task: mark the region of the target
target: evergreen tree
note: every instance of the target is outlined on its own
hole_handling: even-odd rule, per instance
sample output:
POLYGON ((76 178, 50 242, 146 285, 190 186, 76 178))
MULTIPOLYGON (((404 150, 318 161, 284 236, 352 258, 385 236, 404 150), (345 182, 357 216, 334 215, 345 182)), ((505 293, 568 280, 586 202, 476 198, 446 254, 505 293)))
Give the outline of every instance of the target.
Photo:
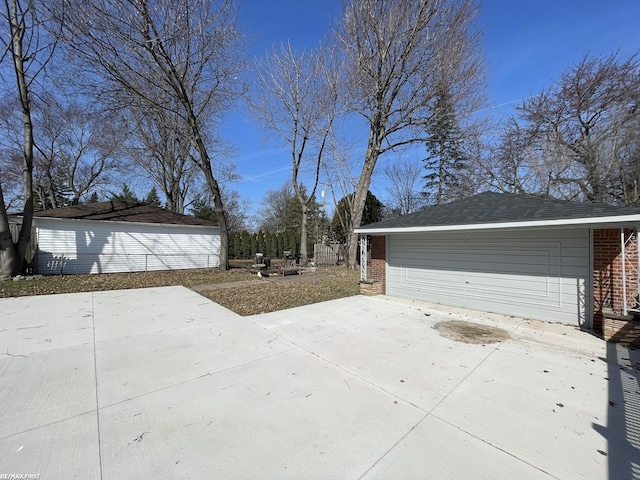
MULTIPOLYGON (((351 223, 351 205, 353 201, 354 194, 349 194, 342 198, 337 204, 331 224, 331 228, 336 239, 340 242, 345 242, 348 234, 347 228, 351 223)), ((369 190, 366 200, 361 223, 363 225, 377 222, 383 220, 384 205, 369 190)))
POLYGON ((140 200, 138 198, 126 183, 122 185, 121 192, 117 193, 112 192, 110 196, 112 200, 122 200, 131 203, 139 203, 140 200))
POLYGON ((286 250, 285 245, 285 237, 283 233, 278 233, 276 237, 277 245, 277 251, 276 256, 280 259, 283 255, 284 250, 286 250))
POLYGON ((157 190, 155 186, 153 186, 145 198, 144 201, 145 204, 161 207, 162 203, 158 195, 157 190))
POLYGON ((251 236, 245 229, 241 234, 241 251, 240 258, 247 259, 251 259, 251 236))
POLYGON ((265 237, 266 249, 266 255, 271 258, 275 258, 278 256, 276 235, 271 232, 267 232, 265 237))
POLYGON ((257 252, 268 256, 266 252, 266 241, 264 233, 262 230, 259 230, 256 235, 257 235, 257 252))
POLYGON ((93 192, 87 201, 87 203, 98 203, 99 201, 98 194, 95 192, 93 192))
POLYGON ((250 236, 251 240, 250 245, 251 245, 250 256, 251 259, 255 258, 256 253, 258 253, 258 248, 257 233, 256 235, 255 233, 250 236))
POLYGON ((446 203, 462 196, 463 178, 468 168, 468 159, 464 147, 464 136, 457 119, 454 103, 447 85, 443 80, 438 87, 433 109, 434 110, 428 138, 426 144, 427 156, 424 160, 424 167, 426 171, 424 188, 422 194, 429 203, 439 205, 446 203))
POLYGON ((193 203, 191 207, 191 213, 197 218, 209 221, 214 222, 216 221, 216 217, 215 212, 208 202, 200 198, 196 198, 193 203))
POLYGON ((33 187, 34 193, 34 210, 37 211, 56 208, 66 207, 72 205, 72 192, 67 186, 60 182, 55 181, 50 185, 48 181, 42 184, 36 182, 33 187))

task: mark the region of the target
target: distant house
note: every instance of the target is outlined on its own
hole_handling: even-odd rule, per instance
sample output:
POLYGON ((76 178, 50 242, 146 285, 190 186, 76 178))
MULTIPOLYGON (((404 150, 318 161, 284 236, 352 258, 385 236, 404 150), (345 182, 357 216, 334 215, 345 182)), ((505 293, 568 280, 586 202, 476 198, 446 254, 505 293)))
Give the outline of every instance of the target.
POLYGON ((599 329, 605 308, 621 313, 640 309, 638 269, 640 209, 563 201, 530 196, 487 192, 444 205, 431 207, 415 213, 360 227, 355 232, 371 238, 372 276, 382 292, 390 295, 599 329))
POLYGON ((36 255, 33 264, 35 274, 81 274, 172 270, 215 267, 219 266, 220 250, 220 234, 218 226, 211 222, 180 214, 162 208, 144 204, 121 201, 110 201, 35 212, 34 217, 36 244, 36 255))

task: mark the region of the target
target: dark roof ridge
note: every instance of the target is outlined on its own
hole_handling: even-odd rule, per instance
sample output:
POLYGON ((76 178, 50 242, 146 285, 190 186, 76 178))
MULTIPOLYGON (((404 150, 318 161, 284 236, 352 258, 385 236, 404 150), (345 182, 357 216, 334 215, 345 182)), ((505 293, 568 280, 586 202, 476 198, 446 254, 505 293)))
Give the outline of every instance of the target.
POLYGON ((535 222, 542 223, 550 221, 559 222, 583 219, 630 215, 640 215, 640 208, 577 202, 532 195, 486 191, 473 196, 463 198, 446 204, 428 207, 420 211, 360 227, 362 230, 378 229, 453 227, 459 228, 472 225, 505 224, 525 222, 535 222))

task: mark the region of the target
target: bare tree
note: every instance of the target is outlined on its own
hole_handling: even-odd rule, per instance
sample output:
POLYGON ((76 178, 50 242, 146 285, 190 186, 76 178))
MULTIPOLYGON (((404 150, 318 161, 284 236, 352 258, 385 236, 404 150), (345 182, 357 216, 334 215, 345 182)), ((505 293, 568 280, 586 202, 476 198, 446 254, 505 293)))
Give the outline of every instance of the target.
POLYGON ((77 205, 82 197, 100 185, 110 183, 110 175, 118 171, 121 165, 121 147, 126 135, 118 118, 107 112, 100 112, 90 106, 73 103, 61 105, 49 94, 49 99, 37 112, 38 125, 36 129, 38 140, 35 144, 37 152, 35 159, 36 174, 41 178, 37 185, 46 193, 46 199, 41 199, 42 204, 52 208, 61 207, 60 200, 65 197, 68 204, 77 205))
POLYGON ((349 241, 349 265, 353 268, 356 263, 357 236, 352 230, 360 225, 367 194, 378 158, 387 152, 427 141, 427 133, 433 113, 432 106, 439 78, 447 78, 449 91, 461 98, 474 95, 481 69, 477 34, 471 30, 471 23, 477 13, 473 0, 355 0, 346 6, 342 23, 337 33, 351 68, 347 81, 351 87, 350 95, 346 101, 352 110, 363 117, 369 130, 365 156, 355 194, 349 241))
POLYGON ((3 50, 0 59, 0 65, 9 57, 10 68, 15 80, 15 93, 19 101, 22 130, 22 195, 23 213, 22 224, 17 242, 13 242, 9 226, 3 192, 0 190, 0 280, 13 276, 21 271, 26 250, 30 240, 33 217, 34 201, 33 193, 34 137, 32 106, 34 83, 46 66, 54 50, 56 42, 45 27, 47 21, 46 13, 37 9, 40 5, 36 1, 24 0, 3 0, 0 16, 1 27, 0 42, 3 50))
MULTIPOLYGON (((190 191, 198 191, 197 181, 193 158, 197 154, 190 143, 184 140, 182 136, 176 134, 180 120, 179 116, 175 111, 153 110, 129 112, 133 125, 128 150, 136 165, 142 168, 160 189, 166 198, 166 208, 179 213, 184 213, 188 195, 190 191)), ((207 200, 211 202, 210 195, 206 195, 207 200)))
POLYGON ((408 214, 419 210, 424 204, 424 200, 420 193, 420 181, 422 177, 423 168, 419 160, 415 159, 400 158, 396 161, 392 162, 385 166, 384 174, 388 182, 387 190, 389 197, 385 202, 386 210, 390 216, 396 216, 408 214))
POLYGON ((259 228, 265 231, 277 233, 283 232, 286 227, 286 217, 291 208, 291 202, 295 200, 294 197, 295 193, 290 182, 285 182, 280 188, 269 190, 264 196, 262 204, 263 206, 259 213, 259 217, 256 222, 259 228))
POLYGON ((485 150, 479 150, 472 164, 479 179, 478 183, 486 187, 505 193, 539 193, 537 190, 540 185, 538 178, 532 170, 528 169, 527 154, 523 131, 514 119, 509 119, 506 125, 496 127, 498 133, 496 143, 488 143, 485 150))
POLYGON ((315 199, 321 168, 328 146, 328 142, 337 112, 338 86, 335 74, 336 70, 327 68, 327 63, 332 56, 331 49, 321 46, 318 50, 296 53, 289 44, 281 46, 279 51, 274 49, 263 62, 258 62, 258 80, 260 91, 258 100, 253 106, 254 111, 271 133, 289 144, 292 168, 292 185, 301 208, 301 245, 300 249, 301 263, 305 265, 308 261, 307 240, 307 227, 309 206, 315 199), (305 169, 310 169, 310 188, 303 188, 302 176, 305 169))
POLYGON ((236 13, 230 0, 95 0, 88 2, 77 0, 67 0, 64 21, 67 44, 83 62, 89 73, 83 80, 90 85, 94 80, 96 91, 112 98, 114 107, 159 112, 176 113, 179 120, 175 133, 191 145, 195 154, 192 159, 204 175, 214 203, 214 207, 221 234, 221 248, 220 269, 228 269, 228 228, 220 186, 214 172, 214 145, 219 146, 213 130, 243 91, 242 84, 236 79, 243 67, 243 40, 236 27, 236 13))
POLYGON ((640 64, 635 55, 623 61, 613 54, 606 57, 592 58, 587 56, 563 74, 554 85, 521 104, 517 118, 513 119, 504 133, 501 147, 505 161, 521 166, 511 174, 514 183, 522 191, 560 198, 629 205, 640 204, 637 188, 640 178, 638 170, 640 135, 640 64))

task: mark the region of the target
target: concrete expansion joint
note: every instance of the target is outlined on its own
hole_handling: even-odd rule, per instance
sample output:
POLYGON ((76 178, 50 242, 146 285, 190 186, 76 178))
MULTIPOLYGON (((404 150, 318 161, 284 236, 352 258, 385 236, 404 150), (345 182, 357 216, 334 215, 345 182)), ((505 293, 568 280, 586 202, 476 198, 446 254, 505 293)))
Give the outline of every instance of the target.
MULTIPOLYGON (((429 413, 425 409, 406 399, 392 392, 373 382, 362 377, 356 373, 333 362, 327 358, 303 346, 299 348, 327 363, 335 368, 356 378, 362 382, 377 389, 394 398, 406 404, 411 406, 424 413, 426 417, 429 413)), ((419 421, 416 425, 420 423, 419 421)))
POLYGON ((451 395, 483 364, 487 361, 487 359, 493 355, 498 349, 501 344, 499 343, 489 351, 489 353, 457 383, 432 407, 427 413, 430 414, 436 409, 451 395))
POLYGON ((436 414, 431 413, 430 416, 440 421, 473 438, 487 445, 508 455, 516 460, 537 470, 553 479, 562 480, 562 479, 539 467, 534 464, 499 446, 462 428, 461 427, 446 420, 440 417, 436 414))
POLYGON ((231 366, 227 368, 217 370, 205 373, 198 376, 194 377, 157 389, 142 393, 142 394, 131 396, 106 405, 103 405, 99 408, 104 409, 155 394, 175 388, 180 387, 186 384, 196 381, 205 377, 211 377, 231 371, 242 368, 249 365, 260 362, 267 359, 283 355, 299 348, 300 347, 294 346, 294 347, 270 354, 242 363, 231 366))
POLYGON ((409 429, 388 449, 357 479, 361 480, 385 458, 409 435, 428 417, 432 414, 427 413, 419 420, 409 429))
POLYGON ((94 372, 94 381, 96 405, 97 444, 98 450, 98 456, 100 476, 101 480, 103 477, 102 448, 101 438, 102 438, 100 426, 100 409, 98 381, 97 353, 96 348, 97 341, 96 338, 95 313, 94 292, 91 292, 91 310, 92 326, 93 348, 94 372))
POLYGON ((82 412, 66 417, 58 419, 54 421, 42 424, 29 428, 4 436, 0 434, 0 440, 10 439, 10 438, 34 431, 44 428, 54 426, 54 425, 66 422, 75 418, 77 418, 96 412, 93 409, 88 411, 82 412))

